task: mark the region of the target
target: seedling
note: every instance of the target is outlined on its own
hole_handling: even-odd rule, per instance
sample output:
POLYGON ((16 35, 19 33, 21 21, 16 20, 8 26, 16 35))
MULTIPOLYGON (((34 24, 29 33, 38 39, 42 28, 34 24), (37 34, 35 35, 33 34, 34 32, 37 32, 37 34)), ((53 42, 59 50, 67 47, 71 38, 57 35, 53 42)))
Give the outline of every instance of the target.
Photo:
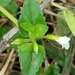
MULTIPOLYGON (((69 45, 70 38, 65 37, 67 38, 65 39, 69 39, 66 42, 67 44, 68 42, 68 46, 65 44, 64 45, 65 41, 64 43, 63 41, 64 47, 62 44, 59 39, 61 38, 65 38, 64 37, 60 37, 57 35, 47 34, 46 36, 45 34, 48 30, 48 26, 46 25, 45 18, 44 18, 39 6, 38 5, 36 0, 25 0, 24 3, 23 8, 22 6, 21 14, 19 20, 18 20, 15 18, 1 6, 0 7, 0 11, 4 14, 17 26, 18 26, 19 32, 21 36, 21 37, 15 39, 11 44, 13 44, 17 45, 17 50, 20 62, 21 69, 22 73, 22 75, 35 75, 42 63, 44 58, 45 52, 45 50, 43 46, 38 44, 37 42, 37 38, 38 39, 42 38, 41 39, 45 38, 46 40, 46 38, 52 40, 54 40, 60 43, 62 46, 63 47, 67 49, 69 49, 69 45)), ((73 34, 75 35, 73 24, 72 25, 72 26, 69 25, 70 23, 71 25, 72 21, 70 22, 68 22, 70 20, 70 14, 74 15, 72 13, 68 13, 69 16, 69 19, 66 18, 67 14, 66 14, 67 12, 64 11, 64 15, 66 19, 69 26, 73 34)), ((71 17, 74 19, 75 19, 72 15, 71 17)), ((73 22, 75 21, 73 20, 73 22)))

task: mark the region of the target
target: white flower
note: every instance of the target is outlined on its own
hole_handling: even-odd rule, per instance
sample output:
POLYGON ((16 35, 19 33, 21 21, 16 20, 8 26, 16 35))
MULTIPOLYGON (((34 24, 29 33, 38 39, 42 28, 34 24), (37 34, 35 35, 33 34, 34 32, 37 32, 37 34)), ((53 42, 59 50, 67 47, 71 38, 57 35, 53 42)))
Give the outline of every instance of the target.
POLYGON ((63 37, 59 37, 56 41, 62 45, 62 49, 65 48, 65 49, 69 49, 69 44, 70 38, 65 36, 63 37))

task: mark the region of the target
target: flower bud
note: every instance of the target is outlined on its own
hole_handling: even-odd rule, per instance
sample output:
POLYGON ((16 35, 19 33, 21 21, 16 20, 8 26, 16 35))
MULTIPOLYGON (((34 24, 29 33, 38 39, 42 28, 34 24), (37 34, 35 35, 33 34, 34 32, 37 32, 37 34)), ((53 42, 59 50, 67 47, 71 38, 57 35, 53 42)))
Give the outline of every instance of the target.
POLYGON ((60 37, 57 35, 49 34, 45 36, 44 37, 51 40, 56 40, 60 37))
POLYGON ((18 38, 14 40, 11 44, 15 44, 18 45, 24 43, 24 39, 22 38, 18 38))
POLYGON ((35 53, 38 54, 38 45, 35 41, 33 44, 33 45, 35 53))

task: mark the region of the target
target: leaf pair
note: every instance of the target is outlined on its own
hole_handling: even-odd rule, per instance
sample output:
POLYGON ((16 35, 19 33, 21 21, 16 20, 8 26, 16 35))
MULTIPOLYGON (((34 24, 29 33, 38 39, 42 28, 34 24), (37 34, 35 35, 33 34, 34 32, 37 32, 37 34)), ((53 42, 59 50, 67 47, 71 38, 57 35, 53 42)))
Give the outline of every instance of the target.
POLYGON ((29 33, 30 31, 33 31, 34 34, 30 36, 33 36, 34 37, 35 36, 35 38, 40 37, 45 34, 45 32, 47 31, 48 28, 46 26, 43 26, 46 25, 46 23, 42 13, 39 6, 38 5, 36 0, 25 0, 22 10, 21 10, 21 15, 18 22, 19 27, 18 25, 20 32, 22 34, 23 37, 28 37, 29 36, 29 33), (34 29, 33 29, 33 26, 36 26, 36 27, 34 27, 34 29), (24 23, 26 23, 24 24, 24 23), (37 25, 39 25, 37 26, 37 25), (27 26, 26 25, 27 25, 27 26), (23 27, 24 26, 24 27, 23 27), (37 35, 36 35, 37 34, 37 35))
MULTIPOLYGON (((31 24, 27 22, 23 23, 20 25, 26 32, 28 32, 29 37, 38 38, 43 37, 41 36, 45 36, 43 35, 47 32, 48 28, 47 26, 42 24, 38 24, 34 26, 31 24)), ((21 34, 22 34, 22 33, 21 32, 21 34)))

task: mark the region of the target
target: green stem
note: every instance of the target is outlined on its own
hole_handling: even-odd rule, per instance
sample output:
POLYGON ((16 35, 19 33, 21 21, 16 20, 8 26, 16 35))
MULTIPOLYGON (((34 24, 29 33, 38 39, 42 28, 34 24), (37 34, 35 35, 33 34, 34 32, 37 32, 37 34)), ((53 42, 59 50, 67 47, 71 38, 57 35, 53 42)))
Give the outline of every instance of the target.
POLYGON ((25 43, 31 42, 31 40, 29 39, 25 39, 25 43))
POLYGON ((10 19, 14 24, 18 26, 18 22, 17 24, 18 20, 13 16, 6 10, 1 6, 0 7, 0 11, 10 19))

